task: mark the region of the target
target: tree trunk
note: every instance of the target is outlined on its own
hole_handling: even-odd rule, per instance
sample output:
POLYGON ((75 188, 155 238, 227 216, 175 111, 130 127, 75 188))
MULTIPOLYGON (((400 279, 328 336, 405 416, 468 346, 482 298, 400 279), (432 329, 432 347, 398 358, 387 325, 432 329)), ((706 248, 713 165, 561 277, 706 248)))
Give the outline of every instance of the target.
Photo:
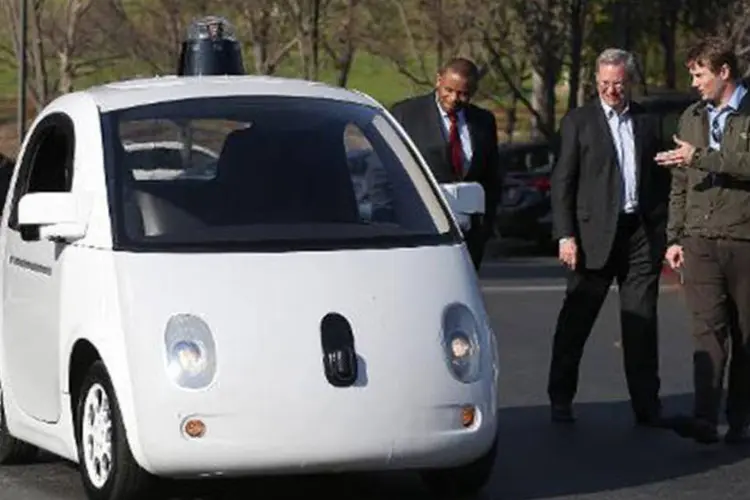
POLYGON ((544 136, 543 130, 544 126, 543 121, 546 119, 544 102, 546 93, 544 86, 544 77, 536 69, 532 69, 532 108, 538 112, 539 116, 532 116, 531 139, 538 139, 544 136))
POLYGON ((578 96, 580 84, 582 61, 582 53, 584 30, 584 14, 586 7, 586 0, 572 0, 570 8, 570 32, 571 40, 570 59, 571 61, 569 79, 568 110, 576 108, 578 104, 578 96))
POLYGON ((661 1, 660 30, 660 38, 664 53, 664 66, 665 84, 668 89, 676 89, 676 36, 678 9, 677 0, 661 1))
POLYGON ((320 24, 320 6, 321 0, 311 0, 312 4, 311 29, 310 31, 311 35, 310 45, 312 61, 312 76, 314 80, 319 80, 319 68, 320 24))

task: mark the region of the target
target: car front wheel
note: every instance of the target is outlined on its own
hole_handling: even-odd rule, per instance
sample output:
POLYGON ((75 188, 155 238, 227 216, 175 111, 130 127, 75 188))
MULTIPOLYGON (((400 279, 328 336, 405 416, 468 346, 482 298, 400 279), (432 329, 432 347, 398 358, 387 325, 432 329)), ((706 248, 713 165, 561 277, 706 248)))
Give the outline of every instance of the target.
POLYGON ((477 498, 490 480, 495 462, 497 450, 497 438, 495 438, 492 447, 483 455, 476 460, 460 467, 439 469, 433 469, 422 471, 421 475, 423 483, 432 493, 434 498, 477 498))
POLYGON ((0 465, 23 464, 31 462, 38 456, 38 448, 15 438, 10 434, 7 425, 5 414, 2 386, 0 384, 0 465))
POLYGON ((153 488, 154 478, 139 466, 133 458, 126 436, 118 403, 109 377, 102 362, 96 362, 91 367, 79 391, 75 424, 80 473, 88 498, 92 500, 134 500, 148 498, 154 493, 153 488))

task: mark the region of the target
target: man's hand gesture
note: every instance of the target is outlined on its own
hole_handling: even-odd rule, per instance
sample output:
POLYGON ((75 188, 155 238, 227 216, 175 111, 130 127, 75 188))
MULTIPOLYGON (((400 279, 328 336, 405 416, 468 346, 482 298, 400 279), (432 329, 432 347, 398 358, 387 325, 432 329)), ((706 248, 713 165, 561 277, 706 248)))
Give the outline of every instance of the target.
POLYGON ((697 149, 691 144, 678 138, 677 136, 673 136, 674 141, 678 147, 671 150, 660 152, 654 158, 657 164, 667 167, 672 167, 687 166, 692 159, 697 149))

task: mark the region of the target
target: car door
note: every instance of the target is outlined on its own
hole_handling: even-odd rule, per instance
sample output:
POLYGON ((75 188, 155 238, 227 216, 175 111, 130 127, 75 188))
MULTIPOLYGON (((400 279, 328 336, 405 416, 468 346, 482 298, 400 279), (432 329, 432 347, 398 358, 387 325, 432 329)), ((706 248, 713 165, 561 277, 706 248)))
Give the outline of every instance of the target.
POLYGON ((19 164, 19 170, 10 201, 8 229, 2 237, 3 247, 3 307, 2 328, 4 354, 7 372, 4 376, 16 402, 25 413, 41 421, 56 422, 60 415, 59 306, 60 262, 64 255, 65 244, 38 238, 38 228, 19 227, 17 223, 17 209, 20 198, 27 193, 43 191, 47 192, 69 191, 71 187, 73 164, 73 124, 68 116, 56 113, 41 121, 36 127, 19 164))

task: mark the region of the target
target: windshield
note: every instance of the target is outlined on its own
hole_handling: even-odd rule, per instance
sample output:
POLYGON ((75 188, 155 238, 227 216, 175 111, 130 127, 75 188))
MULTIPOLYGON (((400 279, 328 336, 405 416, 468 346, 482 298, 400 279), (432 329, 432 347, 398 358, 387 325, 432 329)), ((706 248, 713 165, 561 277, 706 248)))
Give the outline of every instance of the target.
POLYGON ((103 116, 106 154, 117 246, 145 249, 272 250, 429 245, 455 241, 456 234, 443 206, 404 141, 378 109, 358 104, 320 99, 283 97, 227 97, 160 103, 108 113, 103 116))

